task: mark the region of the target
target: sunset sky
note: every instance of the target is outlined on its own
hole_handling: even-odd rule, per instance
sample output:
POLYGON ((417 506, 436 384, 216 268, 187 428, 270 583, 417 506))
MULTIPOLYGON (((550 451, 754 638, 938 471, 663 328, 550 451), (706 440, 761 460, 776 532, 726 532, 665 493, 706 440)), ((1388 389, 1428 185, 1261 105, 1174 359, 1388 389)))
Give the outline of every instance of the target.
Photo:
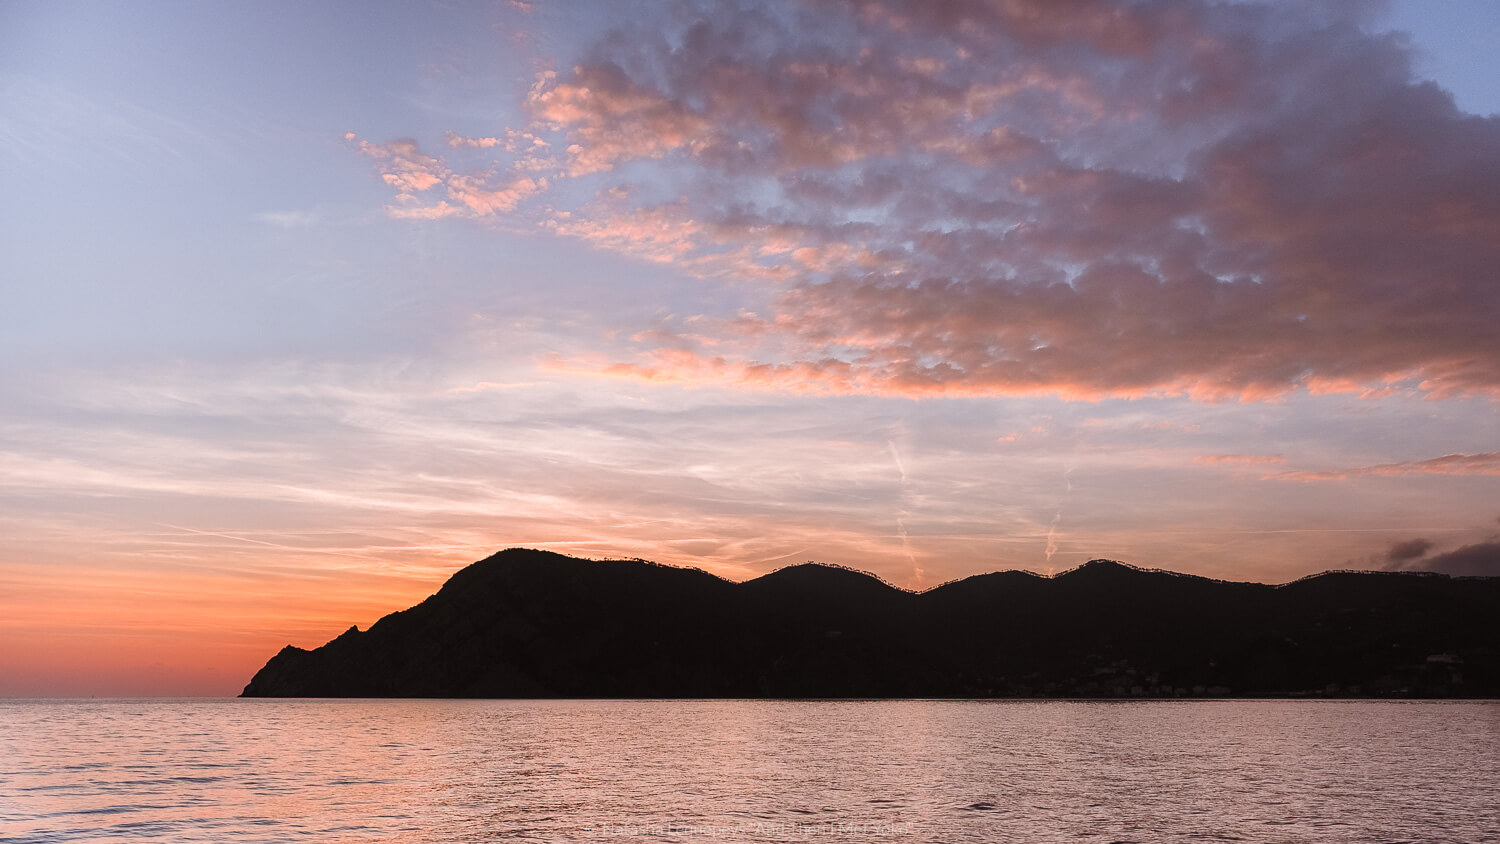
POLYGON ((0 1, 0 445, 0 695, 234 694, 281 645, 312 646, 421 599, 461 566, 511 545, 697 566, 737 581, 806 559, 847 564, 914 589, 989 570, 1063 571, 1096 556, 1225 579, 1283 582, 1333 567, 1500 574, 1500 5, 1491 1, 1278 3, 867 0, 787 2, 100 3, 0 1))

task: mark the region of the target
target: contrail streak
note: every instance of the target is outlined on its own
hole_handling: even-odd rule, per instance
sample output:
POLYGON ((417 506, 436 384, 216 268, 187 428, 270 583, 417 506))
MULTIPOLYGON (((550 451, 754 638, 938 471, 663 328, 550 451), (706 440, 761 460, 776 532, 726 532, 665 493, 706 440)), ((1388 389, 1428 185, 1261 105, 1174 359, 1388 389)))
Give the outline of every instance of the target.
POLYGON ((910 546, 908 534, 905 524, 906 511, 904 505, 907 500, 907 494, 909 487, 908 476, 894 439, 887 439, 887 445, 899 474, 901 485, 901 499, 904 507, 896 514, 895 523, 904 550, 913 571, 913 588, 920 588, 924 582, 924 572, 916 560, 910 546))
POLYGON ((1047 536, 1045 551, 1045 559, 1048 564, 1057 550, 1056 537, 1057 529, 1062 517, 1063 505, 1072 490, 1070 475, 1074 468, 1072 464, 1063 471, 1063 479, 1065 483, 1064 495, 1050 524, 1047 536))

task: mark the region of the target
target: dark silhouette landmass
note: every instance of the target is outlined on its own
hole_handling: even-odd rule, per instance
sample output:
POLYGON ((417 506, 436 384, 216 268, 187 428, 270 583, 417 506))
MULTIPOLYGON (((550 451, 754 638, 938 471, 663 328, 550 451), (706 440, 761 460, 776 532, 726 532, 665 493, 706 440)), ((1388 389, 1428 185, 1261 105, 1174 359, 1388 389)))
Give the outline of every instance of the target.
POLYGON ((255 674, 243 697, 1138 697, 1315 696, 1500 697, 1500 580, 1402 572, 1329 572, 1279 586, 1214 580, 1098 560, 1050 578, 1016 570, 975 576, 919 593, 898 589, 864 572, 817 564, 796 565, 738 584, 698 570, 639 561, 589 561, 536 550, 510 549, 467 567, 415 607, 386 616, 362 633, 355 627, 313 651, 287 646, 255 674))

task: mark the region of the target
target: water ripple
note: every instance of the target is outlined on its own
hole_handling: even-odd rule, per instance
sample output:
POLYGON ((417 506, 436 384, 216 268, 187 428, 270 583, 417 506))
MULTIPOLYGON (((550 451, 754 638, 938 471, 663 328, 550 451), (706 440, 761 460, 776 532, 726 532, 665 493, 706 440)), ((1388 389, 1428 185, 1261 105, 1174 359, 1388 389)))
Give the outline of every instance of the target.
POLYGON ((7 844, 88 841, 278 842, 579 841, 779 841, 1276 842, 1500 841, 1500 705, 1474 702, 1350 702, 534 701, 193 701, 0 701, 0 842, 7 844))

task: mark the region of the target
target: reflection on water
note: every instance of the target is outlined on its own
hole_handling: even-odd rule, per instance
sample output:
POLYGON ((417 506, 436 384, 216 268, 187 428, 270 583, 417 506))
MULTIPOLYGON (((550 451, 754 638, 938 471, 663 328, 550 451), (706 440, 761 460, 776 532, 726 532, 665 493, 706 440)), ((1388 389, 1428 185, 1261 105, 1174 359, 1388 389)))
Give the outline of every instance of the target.
POLYGON ((630 841, 1217 841, 1336 842, 1500 840, 1500 704, 1476 702, 1276 701, 1173 702, 429 701, 144 700, 140 701, 0 701, 0 841, 630 841))

